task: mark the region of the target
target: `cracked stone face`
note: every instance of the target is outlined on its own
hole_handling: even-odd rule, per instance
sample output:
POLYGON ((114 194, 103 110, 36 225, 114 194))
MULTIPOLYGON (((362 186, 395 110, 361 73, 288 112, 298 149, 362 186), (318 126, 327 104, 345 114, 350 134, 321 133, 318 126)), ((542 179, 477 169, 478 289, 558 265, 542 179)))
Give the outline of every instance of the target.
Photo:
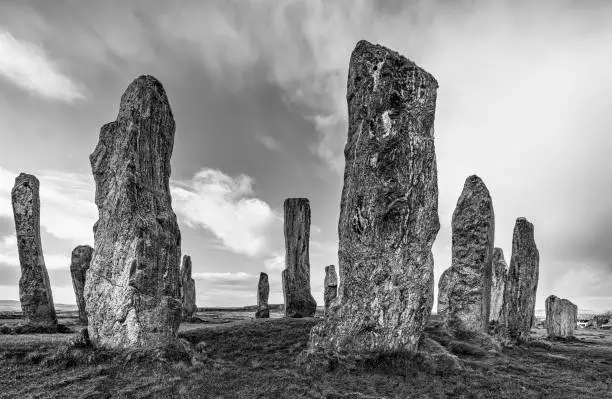
POLYGON ((330 265, 325 267, 324 290, 324 298, 325 312, 327 315, 327 311, 332 302, 337 296, 338 277, 334 265, 330 265))
POLYGON ((339 225, 339 277, 338 296, 329 307, 325 321, 312 328, 309 348, 344 352, 390 352, 416 349, 433 304, 433 259, 431 248, 439 229, 437 173, 434 143, 434 123, 437 83, 433 76, 395 51, 362 40, 356 45, 350 60, 347 88, 349 118, 348 139, 344 150, 345 160, 344 184, 341 199, 339 225))
POLYGON ((172 209, 169 185, 171 156, 174 142, 175 124, 166 93, 160 82, 151 76, 141 76, 133 81, 122 96, 117 120, 102 126, 98 143, 90 159, 96 187, 95 201, 100 216, 94 227, 95 246, 90 267, 87 272, 84 296, 89 320, 88 330, 93 345, 112 348, 161 347, 174 345, 182 311, 180 272, 180 233, 175 215, 172 209))
POLYGON ((86 273, 89 268, 93 252, 93 248, 88 245, 81 245, 83 246, 78 246, 72 251, 70 269, 74 291, 78 308, 79 320, 82 324, 87 324, 88 320, 84 296, 84 290, 86 278, 86 273))
POLYGON ((555 295, 551 295, 545 300, 546 316, 546 325, 548 337, 560 337, 565 338, 573 336, 576 328, 578 307, 569 300, 556 297, 555 295))
POLYGON ((32 175, 21 173, 16 179, 11 194, 21 272, 19 283, 20 300, 25 322, 29 324, 37 324, 50 326, 56 325, 57 321, 49 278, 44 259, 40 235, 40 202, 39 189, 40 185, 38 179, 32 175))
POLYGON ((183 308, 183 318, 187 318, 192 317, 197 310, 196 299, 195 281, 192 277, 192 264, 190 256, 184 254, 181 269, 181 296, 183 308))
POLYGON ((257 305, 256 318, 269 318, 270 313, 268 304, 269 290, 270 292, 268 274, 261 272, 258 284, 257 297, 257 305))
POLYGON ((490 320, 495 321, 500 321, 503 302, 503 297, 507 276, 507 271, 508 267, 504 257, 503 250, 500 248, 494 248, 492 266, 491 300, 490 315, 490 320))

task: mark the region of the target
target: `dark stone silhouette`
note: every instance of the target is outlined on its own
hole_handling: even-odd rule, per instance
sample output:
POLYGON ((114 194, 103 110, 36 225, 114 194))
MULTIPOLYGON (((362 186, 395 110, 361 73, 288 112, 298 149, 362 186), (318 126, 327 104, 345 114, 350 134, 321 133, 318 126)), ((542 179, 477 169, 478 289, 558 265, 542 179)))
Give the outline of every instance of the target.
POLYGON ((325 314, 327 314, 328 309, 331 303, 331 301, 337 297, 337 293, 338 279, 334 265, 330 265, 325 267, 324 292, 324 296, 325 314))
POLYGON ((117 120, 102 126, 98 143, 90 159, 96 186, 95 201, 99 211, 99 218, 94 226, 95 244, 91 265, 86 277, 85 296, 89 322, 88 329, 91 342, 96 346, 116 348, 160 348, 176 344, 176 334, 181 318, 182 309, 180 271, 180 233, 175 214, 172 209, 169 185, 171 156, 174 142, 175 124, 166 93, 160 82, 151 76, 141 76, 133 81, 122 96, 117 120))
POLYGON ((316 303, 311 294, 310 285, 309 240, 311 215, 309 201, 305 198, 289 198, 284 201, 284 230, 286 255, 285 260, 286 269, 282 271, 282 281, 285 305, 285 316, 295 318, 315 316, 316 308, 316 303))
POLYGON ((503 250, 500 248, 494 248, 492 266, 491 299, 490 315, 489 317, 490 321, 499 321, 501 317, 504 291, 507 277, 507 271, 508 267, 504 257, 503 250))
POLYGON ((457 330, 479 332, 488 332, 489 321, 491 288, 491 266, 494 244, 494 214, 492 202, 488 189, 478 176, 472 175, 466 179, 464 187, 453 214, 452 223, 452 264, 450 270, 444 274, 439 285, 439 298, 438 313, 444 317, 445 325, 452 330, 457 330))
POLYGON ((372 353, 416 350, 433 304, 433 259, 431 248, 439 229, 437 175, 434 142, 434 120, 437 84, 434 77, 395 51, 361 40, 352 53, 349 67, 347 97, 349 117, 348 139, 345 149, 345 169, 339 221, 339 262, 340 282, 337 297, 329 308, 325 321, 311 330, 310 348, 340 352, 372 353))
POLYGON ((546 323, 547 333, 549 338, 565 338, 572 337, 576 328, 578 307, 569 300, 559 298, 554 295, 550 295, 545 301, 546 317, 546 323))
POLYGON ((183 318, 186 319, 191 318, 197 310, 196 299, 195 281, 192 277, 192 264, 190 256, 184 254, 181 269, 181 297, 183 309, 183 318))
POLYGON ((82 246, 78 246, 72 251, 70 269, 79 315, 79 321, 83 324, 88 324, 88 319, 86 309, 84 295, 83 297, 86 278, 86 273, 89 268, 92 257, 93 249, 90 245, 83 245, 82 246))
POLYGON ((40 185, 38 179, 32 175, 21 173, 16 179, 11 194, 21 272, 19 283, 20 300, 24 318, 27 324, 40 325, 52 327, 57 325, 57 321, 49 278, 44 259, 40 234, 40 202, 39 189, 40 185))
POLYGON ((269 294, 269 285, 268 274, 261 272, 258 284, 257 299, 257 310, 255 316, 257 318, 269 318, 270 314, 268 302, 269 294))

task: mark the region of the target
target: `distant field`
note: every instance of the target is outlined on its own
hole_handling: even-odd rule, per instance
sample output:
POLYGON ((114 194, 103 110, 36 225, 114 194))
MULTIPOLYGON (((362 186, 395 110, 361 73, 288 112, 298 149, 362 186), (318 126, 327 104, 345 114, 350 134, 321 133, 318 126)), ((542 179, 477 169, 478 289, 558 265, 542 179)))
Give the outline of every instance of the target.
MULTIPOLYGON (((461 359, 463 370, 433 369, 411 359, 385 357, 364 363, 334 363, 307 371, 296 363, 298 356, 306 347, 310 330, 321 318, 283 319, 281 311, 274 312, 272 319, 252 319, 253 312, 223 311, 208 311, 196 314, 203 322, 181 324, 180 335, 198 349, 193 361, 159 361, 147 358, 132 360, 123 353, 114 354, 95 350, 62 350, 72 334, 46 335, 0 335, 0 398, 61 398, 65 397, 98 398, 282 398, 447 398, 469 397, 506 398, 612 398, 612 331, 577 330, 578 341, 573 343, 553 342, 534 346, 506 349, 499 355, 484 354, 470 349, 469 345, 455 345, 454 352, 461 359)), ((74 314, 72 318, 63 314, 62 320, 73 329, 78 329, 74 314)), ((544 330, 533 330, 534 337, 544 337, 544 330)), ((436 316, 427 330, 435 332, 436 316)))

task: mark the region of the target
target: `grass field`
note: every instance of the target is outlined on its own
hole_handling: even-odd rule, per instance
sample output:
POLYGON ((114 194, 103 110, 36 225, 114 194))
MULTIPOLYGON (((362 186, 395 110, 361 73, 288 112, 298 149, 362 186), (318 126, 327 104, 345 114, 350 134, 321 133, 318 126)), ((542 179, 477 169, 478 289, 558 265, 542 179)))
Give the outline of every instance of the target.
MULTIPOLYGON (((452 341, 440 331, 434 318, 428 327, 427 340, 456 355, 460 368, 437 367, 426 359, 405 355, 352 360, 327 360, 308 368, 298 362, 307 344, 309 331, 321 318, 295 319, 276 318, 259 320, 249 319, 253 314, 232 312, 209 311, 197 314, 204 322, 181 325, 180 337, 189 342, 194 354, 191 359, 169 360, 141 353, 116 353, 85 348, 72 348, 67 345, 73 334, 39 335, 0 335, 0 398, 120 398, 336 398, 480 398, 612 398, 612 331, 577 330, 577 342, 551 342, 537 339, 535 344, 504 349, 500 354, 480 349, 473 343, 452 341)), ((543 338, 543 330, 533 330, 535 338, 543 338)), ((74 326, 69 316, 63 315, 67 325, 74 326)))

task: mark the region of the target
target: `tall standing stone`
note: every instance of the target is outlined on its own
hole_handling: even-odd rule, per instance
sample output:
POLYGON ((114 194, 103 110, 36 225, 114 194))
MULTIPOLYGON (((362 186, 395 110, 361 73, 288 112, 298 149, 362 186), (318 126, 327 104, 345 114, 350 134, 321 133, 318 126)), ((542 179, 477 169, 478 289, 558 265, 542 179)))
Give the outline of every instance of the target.
POLYGON ((494 248, 492 266, 491 299, 490 315, 489 318, 492 321, 499 321, 501 317, 504 291, 507 277, 507 271, 508 267, 504 257, 503 250, 500 248, 494 248))
POLYGON ((328 309, 333 299, 337 298, 337 293, 338 279, 334 265, 330 265, 325 267, 324 290, 324 296, 325 314, 327 314, 328 309))
POLYGON ((286 254, 285 259, 286 268, 282 272, 282 281, 285 305, 285 317, 313 317, 316 311, 316 303, 311 294, 310 283, 309 244, 311 213, 308 198, 289 198, 284 201, 284 230, 286 254))
POLYGON ((190 256, 184 254, 181 269, 181 296, 183 311, 183 318, 190 318, 197 311, 196 298, 195 282, 192 276, 192 264, 190 256))
POLYGON ((577 321, 577 306, 568 300, 559 298, 554 295, 550 295, 545 301, 546 315, 546 323, 547 333, 549 338, 557 338, 555 337, 565 338, 573 336, 577 321))
POLYGON ((270 316, 268 301, 270 288, 269 287, 269 283, 268 274, 261 272, 258 284, 257 297, 257 309, 255 317, 258 318, 269 318, 270 316))
POLYGON ((310 348, 336 351, 369 352, 415 350, 430 314, 433 303, 433 259, 431 248, 439 229, 437 173, 434 143, 434 123, 437 83, 434 77, 398 53, 378 45, 361 40, 352 53, 349 68, 347 95, 349 117, 348 140, 344 150, 345 160, 344 184, 341 199, 339 225, 339 265, 340 279, 338 297, 333 303, 324 322, 316 325, 311 332, 310 348))
POLYGON ((527 338, 531 328, 535 311, 535 303, 539 272, 539 255, 534 238, 534 226, 524 218, 517 218, 513 234, 512 254, 505 287, 502 314, 502 323, 500 331, 503 335, 512 340, 518 340, 527 338))
POLYGON ((160 82, 151 76, 141 76, 133 81, 122 96, 117 120, 102 126, 98 143, 90 159, 96 187, 95 201, 99 211, 99 218, 94 227, 95 246, 91 264, 86 277, 85 298, 89 319, 88 332, 92 343, 97 346, 116 348, 165 347, 175 343, 182 310, 180 287, 180 231, 171 204, 169 180, 171 170, 170 161, 174 142, 175 124, 166 93, 160 82))
POLYGON ((20 302, 26 323, 49 326, 55 326, 57 322, 50 282, 43 255, 40 232, 40 204, 39 189, 40 185, 38 179, 32 175, 22 173, 16 178, 12 193, 12 202, 21 272, 19 283, 20 302))
POLYGON ((439 303, 447 304, 444 313, 445 325, 453 330, 480 332, 488 332, 491 290, 491 266, 494 244, 494 212, 491 198, 488 190, 483 181, 476 174, 467 178, 453 214, 452 223, 452 259, 451 270, 444 276, 449 280, 439 287, 439 303))
POLYGON ((77 247, 72 251, 70 269, 74 291, 78 308, 79 320, 82 324, 87 324, 88 320, 84 296, 84 290, 86 279, 86 273, 90 266, 93 252, 93 248, 88 245, 82 245, 77 247))

